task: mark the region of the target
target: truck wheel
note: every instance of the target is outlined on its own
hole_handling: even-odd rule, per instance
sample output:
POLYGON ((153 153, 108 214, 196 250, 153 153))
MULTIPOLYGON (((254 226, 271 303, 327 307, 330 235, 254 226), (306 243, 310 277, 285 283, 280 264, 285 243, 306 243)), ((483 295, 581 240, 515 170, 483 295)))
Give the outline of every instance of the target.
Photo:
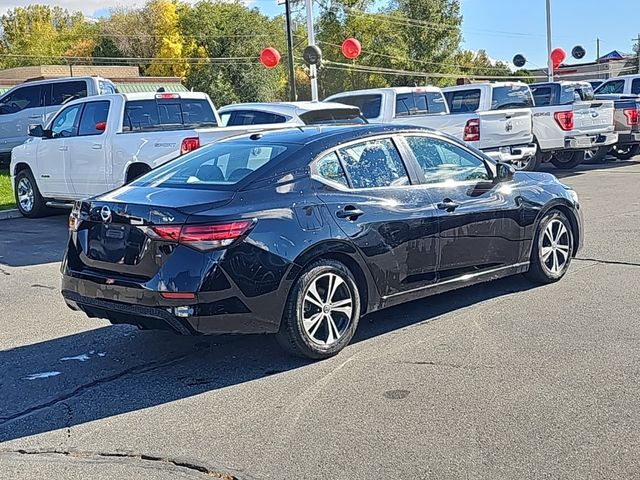
POLYGON ((615 145, 612 150, 613 155, 617 157, 618 159, 623 160, 628 160, 636 156, 640 151, 640 144, 629 144, 621 146, 615 145))
POLYGON ((584 151, 561 151, 555 153, 551 160, 551 162, 556 168, 564 170, 568 169, 572 169, 584 161, 584 151))
POLYGON ((28 169, 23 169, 18 172, 15 181, 15 190, 16 202, 18 209, 23 216, 30 218, 35 218, 45 216, 50 214, 50 210, 46 205, 45 201, 39 191, 31 171, 28 169))
POLYGON ((542 154, 538 151, 535 152, 537 153, 533 156, 512 162, 513 167, 518 171, 533 171, 537 170, 540 165, 542 161, 542 154))
POLYGON ((592 149, 584 151, 584 162, 591 164, 603 163, 610 149, 607 145, 596 149, 592 149))

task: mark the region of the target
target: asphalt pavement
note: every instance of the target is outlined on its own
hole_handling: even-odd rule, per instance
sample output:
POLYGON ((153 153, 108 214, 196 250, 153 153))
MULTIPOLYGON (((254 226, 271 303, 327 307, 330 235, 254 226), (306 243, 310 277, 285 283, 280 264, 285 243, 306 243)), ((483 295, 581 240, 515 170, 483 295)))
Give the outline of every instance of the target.
POLYGON ((585 246, 561 283, 537 288, 518 276, 425 299, 364 317, 353 344, 336 357, 316 364, 285 356, 270 336, 180 338, 164 332, 146 332, 93 319, 67 309, 59 293, 61 260, 66 238, 66 215, 37 220, 17 219, 0 222, 0 477, 4 479, 110 479, 228 478, 251 479, 640 479, 640 253, 640 159, 633 161, 581 167, 560 177, 579 192, 585 215, 585 246))

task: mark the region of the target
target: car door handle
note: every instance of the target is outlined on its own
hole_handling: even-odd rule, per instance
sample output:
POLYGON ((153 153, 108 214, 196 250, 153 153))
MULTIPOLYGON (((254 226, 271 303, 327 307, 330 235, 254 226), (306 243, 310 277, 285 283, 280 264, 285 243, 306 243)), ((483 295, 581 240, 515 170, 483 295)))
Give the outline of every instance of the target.
POLYGON ((40 115, 30 115, 29 118, 32 119, 40 119, 43 117, 40 115))
POLYGON ((98 150, 102 149, 102 145, 100 144, 93 144, 91 149, 98 150))
POLYGON ((345 218, 351 220, 355 220, 364 214, 364 211, 361 210, 354 206, 349 205, 341 209, 336 212, 336 216, 339 218, 345 218))
POLYGON ((452 212, 460 205, 448 198, 444 198, 443 201, 437 204, 438 209, 445 210, 448 212, 452 212))
POLYGON ((60 151, 68 151, 68 147, 66 146, 62 146, 57 149, 60 151))

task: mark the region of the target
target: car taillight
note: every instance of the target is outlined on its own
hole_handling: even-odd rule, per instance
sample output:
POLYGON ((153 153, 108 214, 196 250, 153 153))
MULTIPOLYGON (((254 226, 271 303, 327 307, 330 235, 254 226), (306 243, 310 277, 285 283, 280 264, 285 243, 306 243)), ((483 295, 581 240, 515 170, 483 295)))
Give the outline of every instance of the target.
POLYGON ((639 110, 634 108, 635 109, 624 109, 623 112, 627 119, 627 124, 631 126, 633 126, 638 125, 639 121, 639 110))
POLYGON ((158 239, 179 243, 203 251, 210 250, 231 245, 235 241, 242 236, 246 234, 254 222, 250 220, 240 220, 228 223, 205 225, 207 224, 176 226, 154 226, 146 230, 149 234, 158 239))
POLYGON ((562 112, 555 112, 554 115, 555 120, 559 126, 562 130, 567 131, 573 130, 574 126, 574 113, 571 111, 564 111, 562 112))
POLYGON ((471 141, 480 141, 480 119, 471 119, 467 121, 464 130, 464 141, 470 142, 471 141))
POLYGON ((183 155, 187 153, 195 150, 199 148, 200 146, 200 141, 198 137, 189 137, 191 138, 187 138, 183 139, 181 146, 181 155, 183 155))
POLYGON ((76 202, 69 217, 68 222, 68 227, 71 232, 76 232, 78 229, 81 222, 80 217, 80 203, 76 202))

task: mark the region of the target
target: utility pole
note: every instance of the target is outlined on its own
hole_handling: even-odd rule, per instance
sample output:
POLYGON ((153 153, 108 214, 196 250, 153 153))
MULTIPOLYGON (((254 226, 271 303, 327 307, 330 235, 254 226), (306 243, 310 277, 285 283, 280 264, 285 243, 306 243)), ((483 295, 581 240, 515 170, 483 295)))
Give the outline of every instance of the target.
POLYGON ((286 29, 287 38, 288 60, 289 79, 290 87, 290 101, 297 101, 297 95, 295 81, 294 56, 293 47, 291 16, 291 8, 290 6, 291 0, 285 0, 286 29))
POLYGON ((598 37, 596 40, 596 61, 597 69, 598 75, 597 73, 597 78, 600 78, 600 69, 599 65, 600 61, 600 40, 598 37))
MULTIPOLYGON (((311 46, 315 46, 315 38, 313 22, 313 7, 312 0, 305 0, 306 14, 307 18, 306 23, 307 23, 308 45, 311 46)), ((310 72, 311 92, 312 101, 318 101, 318 92, 317 73, 317 69, 316 65, 310 65, 309 68, 310 72)))
POLYGON ((640 75, 640 34, 638 34, 638 36, 636 40, 637 42, 637 50, 638 68, 638 72, 640 75))
POLYGON ((547 33, 547 47, 548 53, 547 57, 548 65, 548 81, 552 83, 554 76, 553 67, 553 63, 551 58, 552 44, 552 33, 551 10, 551 0, 546 0, 546 11, 547 33))

